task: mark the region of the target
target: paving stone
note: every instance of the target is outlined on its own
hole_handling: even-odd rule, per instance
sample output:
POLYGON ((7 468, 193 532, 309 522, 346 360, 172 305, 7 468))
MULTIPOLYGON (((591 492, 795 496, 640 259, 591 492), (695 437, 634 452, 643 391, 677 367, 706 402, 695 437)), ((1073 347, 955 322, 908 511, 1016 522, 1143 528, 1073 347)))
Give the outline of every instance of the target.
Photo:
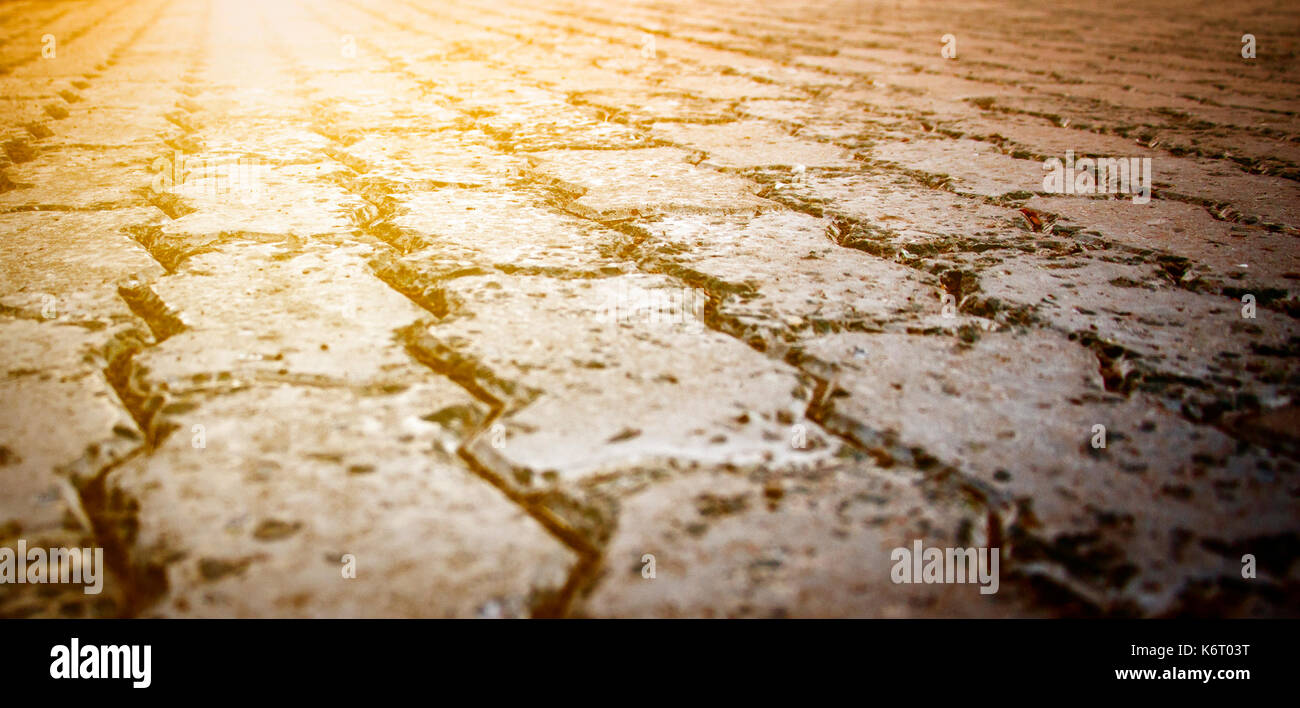
POLYGON ((21 411, 23 415, 7 415, 0 419, 0 449, 5 493, 0 496, 0 523, 16 522, 24 535, 66 528, 90 530, 75 486, 143 444, 143 437, 105 379, 96 346, 81 327, 50 322, 5 319, 0 322, 4 372, 0 385, 0 403, 6 411, 21 411))
POLYGON ((747 168, 777 165, 812 167, 844 167, 852 164, 848 154, 841 148, 797 138, 765 122, 753 121, 740 121, 716 125, 676 124, 657 124, 652 128, 655 134, 678 145, 705 152, 708 156, 701 165, 728 168, 747 168))
POLYGON ((89 212, 16 212, 0 216, 0 230, 5 234, 6 256, 0 263, 0 305, 18 310, 28 317, 65 322, 72 321, 102 327, 133 319, 131 312, 118 293, 118 286, 130 277, 148 281, 164 271, 150 255, 127 235, 125 228, 155 223, 160 217, 153 207, 89 212))
POLYGON ((682 92, 715 100, 758 99, 774 99, 797 98, 799 94, 789 88, 769 83, 763 83, 747 77, 723 75, 700 71, 689 73, 675 71, 659 85, 666 89, 682 92))
MULTIPOLYGON (((58 121, 56 126, 49 126, 50 115, 43 115, 36 118, 47 126, 53 133, 50 140, 42 144, 54 148, 70 148, 91 146, 104 147, 155 146, 158 135, 172 128, 164 116, 155 109, 142 109, 138 107, 106 107, 101 100, 82 109, 83 104, 74 104, 69 107, 69 120, 58 121)), ((124 92, 134 93, 138 90, 133 86, 124 92)))
POLYGON ((406 260, 419 263, 421 269, 430 275, 451 275, 473 268, 493 268, 506 272, 542 273, 557 276, 594 276, 616 274, 622 270, 621 264, 605 255, 617 235, 589 221, 539 205, 542 195, 516 192, 489 192, 478 190, 447 188, 408 197, 400 201, 401 214, 392 219, 393 225, 404 230, 415 250, 406 260))
POLYGON ((849 144, 858 136, 878 130, 882 124, 901 123, 903 119, 864 114, 855 103, 827 97, 821 97, 815 100, 803 99, 779 99, 742 101, 737 107, 737 112, 745 116, 780 122, 798 129, 798 135, 849 144))
POLYGON ((540 151, 559 149, 632 149, 650 146, 651 138, 631 127, 608 119, 608 114, 589 107, 577 107, 557 102, 540 102, 523 106, 507 105, 477 120, 477 124, 487 130, 503 149, 511 152, 540 151))
POLYGON ((335 146, 330 138, 312 130, 307 126, 294 124, 279 118, 254 118, 250 120, 206 126, 200 137, 202 146, 212 154, 240 157, 254 157, 270 165, 297 164, 309 164, 322 162, 322 150, 335 146))
POLYGON ((987 144, 966 140, 928 140, 915 142, 879 144, 871 153, 871 157, 901 165, 906 165, 908 169, 932 175, 937 179, 951 178, 951 188, 957 192, 993 197, 1011 193, 1041 190, 1044 172, 1040 162, 1025 160, 1019 160, 992 150, 987 144))
POLYGON ((428 314, 380 280, 364 265, 372 249, 360 245, 236 240, 210 246, 211 251, 191 257, 180 271, 152 283, 152 290, 178 324, 174 335, 136 356, 135 363, 152 386, 175 392, 200 389, 241 387, 258 380, 319 382, 325 384, 382 387, 403 385, 424 374, 395 340, 395 332, 428 314), (346 291, 334 287, 341 282, 351 283, 346 291))
POLYGON ((502 455, 516 464, 541 471, 555 469, 565 479, 625 461, 666 457, 713 463, 789 459, 806 453, 791 448, 785 419, 799 420, 811 388, 798 373, 729 337, 708 331, 700 318, 698 296, 666 277, 641 275, 589 280, 555 280, 486 275, 449 280, 444 289, 459 302, 458 313, 423 332, 431 339, 416 346, 435 354, 434 341, 462 357, 479 363, 493 377, 479 384, 497 391, 511 413, 505 418, 508 443, 502 455), (513 350, 501 346, 517 334, 515 322, 533 323, 524 346, 513 350), (708 389, 710 405, 682 408, 681 403, 708 389), (636 400, 638 405, 615 417, 616 400, 636 400), (727 386, 704 373, 730 371, 727 386), (697 343, 688 351, 676 345, 688 341, 697 343))
POLYGON ((1024 237, 1019 228, 1023 218, 1013 210, 961 197, 940 189, 928 188, 910 177, 880 174, 846 175, 809 173, 800 178, 785 180, 775 187, 770 197, 804 210, 819 211, 860 220, 889 233, 892 243, 919 252, 961 239, 999 243, 1024 237))
POLYGON ((669 217, 643 225, 651 236, 638 244, 638 251, 652 267, 701 284, 722 301, 716 310, 720 316, 734 319, 735 334, 745 338, 766 332, 801 334, 838 329, 878 329, 901 323, 914 327, 934 326, 940 322, 942 289, 938 281, 914 270, 834 244, 826 234, 827 224, 824 220, 793 212, 773 212, 757 216, 669 217))
POLYGON ((732 105, 728 102, 705 99, 685 93, 631 89, 612 89, 600 91, 587 91, 576 94, 575 101, 582 105, 589 105, 600 109, 604 115, 621 119, 632 123, 647 124, 657 121, 678 121, 707 123, 724 121, 730 117, 732 105))
POLYGON ((757 188, 744 180, 697 167, 685 162, 690 153, 670 148, 653 148, 633 151, 574 150, 540 152, 530 156, 534 172, 541 177, 552 181, 563 191, 573 196, 567 207, 581 216, 603 220, 611 220, 673 212, 695 213, 756 211, 772 205, 752 194, 757 188))
POLYGON ((955 121, 952 127, 983 139, 994 136, 1000 136, 1012 145, 1039 156, 1064 158, 1067 151, 1073 151, 1078 155, 1090 155, 1159 158, 1160 151, 1146 147, 1136 138, 1094 132, 1077 128, 1065 127, 1033 117, 998 114, 978 114, 955 121))
POLYGON ((468 445, 473 454, 511 488, 555 505, 557 514, 579 533, 599 534, 600 529, 586 529, 585 506, 594 503, 580 485, 629 469, 653 469, 659 465, 787 465, 820 458, 837 447, 803 416, 816 382, 728 336, 707 330, 702 320, 700 295, 664 277, 639 275, 589 280, 558 280, 490 275, 456 278, 443 286, 449 300, 456 302, 455 315, 414 334, 413 347, 421 361, 480 392, 480 397, 500 406, 501 416, 468 445), (527 338, 520 342, 519 322, 528 322, 527 338), (546 498, 558 492, 564 497, 559 502, 546 498))
POLYGON ((561 587, 575 556, 522 510, 443 450, 445 429, 428 419, 449 408, 474 408, 472 398, 450 383, 433 381, 390 395, 361 395, 350 391, 291 387, 256 388, 212 399, 177 417, 186 424, 150 456, 113 471, 108 483, 139 504, 138 529, 119 529, 134 542, 133 565, 161 568, 167 583, 148 615, 202 617, 449 617, 526 616, 561 587), (355 578, 344 577, 349 560, 354 561, 355 578))
POLYGON ((152 150, 141 147, 134 147, 129 150, 106 151, 81 148, 67 148, 55 151, 43 152, 30 161, 11 166, 6 170, 8 177, 17 187, 0 195, 0 208, 20 206, 25 207, 88 209, 140 206, 146 203, 140 192, 149 185, 150 174, 147 168, 152 158, 152 150))
POLYGON ((1028 207, 1064 217, 1063 225, 1073 223, 1103 236, 1136 248, 1153 250, 1186 258, 1203 267, 1204 276, 1237 287, 1252 287, 1291 290, 1300 271, 1300 256, 1292 248, 1295 237, 1255 227, 1217 220, 1204 208, 1179 202, 1155 201, 1142 205, 1122 201, 1036 197, 1026 202, 1028 207))
POLYGON ((397 189, 433 188, 445 186, 502 186, 518 173, 521 161, 491 148, 491 139, 484 133, 456 136, 421 133, 403 135, 370 135, 346 148, 346 154, 365 162, 365 176, 392 182, 397 189))
POLYGON ((309 236, 352 231, 355 226, 350 214, 365 205, 361 197, 349 193, 333 179, 342 167, 332 163, 278 165, 243 155, 206 152, 161 163, 152 173, 154 180, 150 188, 150 197, 156 200, 177 199, 180 205, 163 228, 164 233, 185 236, 201 236, 225 232, 309 236), (158 182, 161 172, 176 169, 183 159, 187 174, 170 185, 158 182))
POLYGON ((1300 502, 1284 481, 1295 462, 1253 450, 1241 451, 1235 441, 1217 431, 1195 425, 1139 399, 1107 395, 1092 352, 1054 335, 988 334, 969 346, 935 337, 841 333, 807 345, 805 351, 828 369, 824 375, 849 394, 834 398, 828 426, 854 436, 884 461, 908 463, 917 450, 978 479, 1018 506, 1009 532, 1025 536, 1024 551, 1012 550, 1009 567, 1025 563, 1027 572, 1044 572, 1102 607, 1129 602, 1144 614, 1176 610, 1181 596, 1196 579, 1240 576, 1240 559, 1214 549, 1284 531, 1300 502), (1096 425, 1105 426, 1106 448, 1095 448, 1096 425))
POLYGON ((927 617, 951 616, 984 617, 1035 615, 1034 609, 1004 579, 994 594, 980 594, 979 585, 898 584, 891 581, 894 548, 913 549, 917 540, 925 547, 981 546, 988 543, 979 511, 960 501, 924 493, 917 484, 873 471, 841 466, 811 473, 783 476, 765 481, 712 472, 650 486, 622 501, 620 528, 609 543, 602 578, 579 612, 596 617, 927 617), (655 575, 646 578, 650 559, 655 575))
POLYGON ((981 297, 1032 306, 1036 315, 1062 332, 1092 335, 1126 349, 1125 365, 1172 377, 1170 385, 1185 377, 1231 398, 1235 391, 1248 392, 1264 400, 1276 399, 1295 386, 1288 359, 1298 330, 1290 317, 1259 308, 1254 318, 1245 318, 1241 301, 1198 293, 1175 287, 1164 269, 1093 260, 1069 259, 1047 262, 1031 258, 1012 258, 979 273, 981 297))

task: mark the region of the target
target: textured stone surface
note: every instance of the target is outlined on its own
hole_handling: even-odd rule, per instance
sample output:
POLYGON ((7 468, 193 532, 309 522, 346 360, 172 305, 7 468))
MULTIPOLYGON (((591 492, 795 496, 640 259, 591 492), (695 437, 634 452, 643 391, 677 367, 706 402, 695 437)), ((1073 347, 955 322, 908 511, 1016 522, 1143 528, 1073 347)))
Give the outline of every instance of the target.
POLYGON ((110 551, 106 594, 0 585, 0 616, 1251 616, 1297 615, 1300 594, 1298 469, 1300 160, 1296 92, 1300 13, 1276 2, 1192 5, 1174 0, 1100 8, 1091 3, 760 2, 527 2, 91 0, 5 5, 0 29, 0 544, 95 545, 110 551), (933 548, 997 548, 999 588, 893 582, 893 551, 919 542, 933 548), (1151 159, 1152 197, 1049 192, 1043 163, 1067 155, 1151 159), (1256 58, 1241 57, 1243 32, 1258 36, 1256 58), (957 57, 941 55, 945 34, 957 37, 957 57), (1257 577, 1242 576, 1244 556, 1258 559, 1257 577))
POLYGON ((257 388, 223 396, 173 416, 182 429, 150 456, 113 472, 109 483, 135 498, 141 506, 135 563, 165 565, 167 591, 149 613, 170 616, 526 616, 561 588, 574 555, 524 512, 466 469, 454 455, 453 433, 428 419, 447 407, 472 405, 470 397, 443 379, 389 395, 359 395, 343 389, 257 388), (356 578, 344 576, 348 554, 355 560, 356 578))
POLYGON ((1285 532, 1300 505, 1287 479, 1296 472, 1292 460, 1274 461, 1239 446, 1219 431, 1194 425, 1139 396, 1125 397, 1105 393, 1094 356, 1079 347, 1064 348, 1056 336, 1000 334, 984 336, 973 344, 936 347, 923 336, 837 334, 810 344, 805 351, 848 396, 835 398, 828 426, 853 437, 884 462, 919 463, 918 450, 996 490, 1014 512, 1006 527, 1026 564, 1025 570, 1080 584, 1082 594, 1103 598, 1106 604, 1132 603, 1140 612, 1168 612, 1178 590, 1191 581, 1234 574, 1240 561, 1210 549, 1285 532), (1101 425, 1106 447, 1092 446, 1101 425))
POLYGON ((547 151, 530 155, 535 165, 534 170, 541 178, 551 180, 557 189, 573 196, 570 206, 578 215, 599 220, 612 220, 674 212, 700 213, 717 212, 756 211, 768 205, 765 201, 753 195, 754 187, 743 180, 689 164, 689 152, 667 148, 651 148, 642 150, 612 152, 601 150, 547 151))
POLYGON ((669 482, 629 497, 623 504, 621 528, 608 545, 604 580, 582 610, 590 616, 675 617, 908 617, 920 615, 952 615, 968 617, 1033 616, 1040 614, 1011 588, 999 587, 997 594, 980 594, 978 585, 895 584, 878 569, 892 567, 891 550, 921 540, 926 547, 986 545, 984 522, 978 510, 955 498, 928 493, 909 481, 884 474, 868 466, 843 465, 815 472, 764 479, 714 473, 669 482), (646 554, 654 556, 654 577, 645 576, 646 554))

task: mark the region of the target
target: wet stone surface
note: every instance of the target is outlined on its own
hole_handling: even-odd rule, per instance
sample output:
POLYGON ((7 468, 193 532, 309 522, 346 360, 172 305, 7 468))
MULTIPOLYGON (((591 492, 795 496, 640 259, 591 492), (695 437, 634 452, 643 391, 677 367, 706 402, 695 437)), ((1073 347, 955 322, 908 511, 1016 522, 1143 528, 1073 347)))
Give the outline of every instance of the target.
POLYGON ((1300 612, 1300 327, 1300 150, 1296 142, 1300 12, 1260 1, 1190 8, 1165 1, 1134 6, 900 3, 736 4, 564 1, 227 3, 214 0, 11 4, 0 17, 0 546, 102 547, 108 560, 102 595, 67 586, 0 585, 0 617, 827 617, 1292 616, 1300 612), (1150 160, 1150 195, 1055 188, 1045 166, 1066 156, 1150 160), (922 548, 972 554, 972 576, 913 577, 898 557, 922 548), (1247 19, 1259 38, 1258 57, 1244 58, 1232 31, 1206 44, 1184 40, 1247 19), (958 36, 957 58, 939 53, 947 33, 958 36), (57 36, 52 57, 31 38, 57 36))

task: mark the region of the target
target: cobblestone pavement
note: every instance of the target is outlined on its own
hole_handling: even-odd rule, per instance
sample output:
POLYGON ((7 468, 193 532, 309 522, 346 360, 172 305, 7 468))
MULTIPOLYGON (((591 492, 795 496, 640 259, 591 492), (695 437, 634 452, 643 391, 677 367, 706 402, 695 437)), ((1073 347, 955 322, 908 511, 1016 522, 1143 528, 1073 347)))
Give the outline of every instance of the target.
POLYGON ((0 584, 0 616, 838 616, 1295 615, 1300 608, 1298 436, 1300 277, 1300 8, 1291 3, 1015 1, 693 2, 322 0, 21 0, 0 4, 0 239, 0 546, 103 547, 109 576, 99 596, 74 585, 0 584), (997 584, 898 582, 895 549, 997 548, 997 584), (1111 194, 1063 161, 1123 157, 1133 179, 1111 194))

